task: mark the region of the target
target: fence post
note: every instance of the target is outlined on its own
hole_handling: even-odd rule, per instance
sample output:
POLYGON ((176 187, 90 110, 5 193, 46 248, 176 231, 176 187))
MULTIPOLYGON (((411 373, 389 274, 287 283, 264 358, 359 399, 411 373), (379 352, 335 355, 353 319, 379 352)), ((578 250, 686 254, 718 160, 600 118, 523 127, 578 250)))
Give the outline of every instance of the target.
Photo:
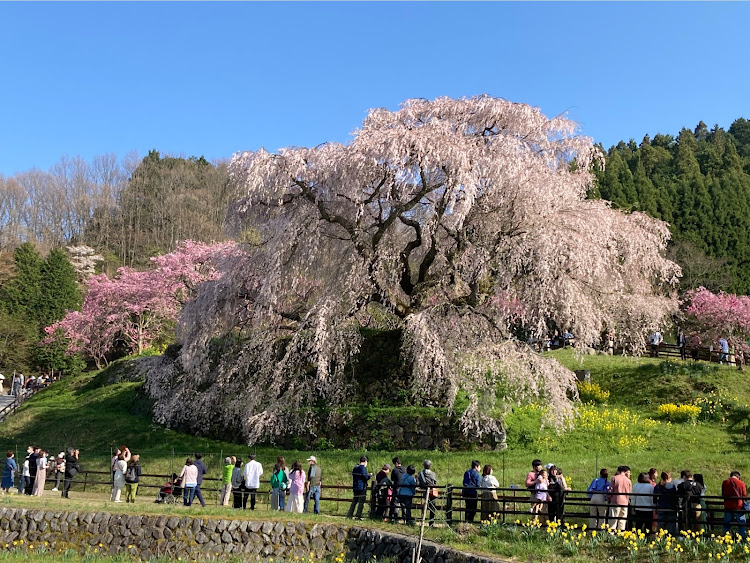
POLYGON ((89 472, 85 472, 84 475, 85 476, 84 479, 83 492, 85 492, 87 483, 88 473, 89 472))
POLYGON ((373 482, 371 485, 370 508, 370 512, 369 516, 371 520, 375 518, 376 505, 377 499, 376 491, 377 493, 377 484, 373 482))
POLYGON ((446 519, 448 526, 451 526, 453 522, 453 486, 450 482, 446 486, 446 500, 444 509, 445 513, 446 519))

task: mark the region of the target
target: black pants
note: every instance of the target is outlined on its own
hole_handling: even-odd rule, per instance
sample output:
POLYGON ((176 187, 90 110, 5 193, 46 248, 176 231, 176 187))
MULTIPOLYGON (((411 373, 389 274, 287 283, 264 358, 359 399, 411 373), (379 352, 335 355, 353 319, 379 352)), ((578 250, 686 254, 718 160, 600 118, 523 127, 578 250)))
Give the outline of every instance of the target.
POLYGON ((401 497, 394 494, 392 497, 390 507, 389 513, 389 517, 392 521, 396 521, 398 518, 403 517, 403 514, 398 514, 403 511, 401 511, 402 506, 401 497))
POLYGON ((465 504, 466 512, 465 510, 466 517, 466 521, 472 523, 474 522, 475 517, 477 510, 477 506, 478 502, 476 497, 472 498, 465 498, 465 504))
POLYGON ((64 481, 64 485, 62 495, 63 496, 61 497, 68 498, 68 494, 71 487, 73 478, 72 476, 70 477, 66 475, 64 481))
POLYGON ((355 491, 353 497, 352 502, 347 515, 347 518, 353 518, 354 516, 355 507, 357 507, 357 511, 356 518, 361 519, 365 501, 366 497, 366 491, 355 491))
POLYGON ((25 483, 25 487, 24 492, 25 495, 32 495, 33 485, 36 479, 36 473, 35 473, 31 475, 25 483))
POLYGON ((246 508, 247 502, 247 494, 250 498, 250 509, 253 510, 255 509, 257 488, 250 488, 246 489, 246 493, 245 498, 243 504, 243 508, 246 508))
POLYGON ((238 508, 236 509, 242 508, 243 487, 242 487, 232 489, 233 499, 233 508, 238 508))
POLYGON ((403 508, 404 516, 407 524, 413 524, 414 520, 412 516, 413 497, 409 495, 398 495, 399 503, 403 508))
POLYGON ((647 534, 651 533, 651 526, 653 518, 653 510, 636 510, 631 510, 632 518, 632 523, 636 530, 642 531, 643 533, 647 534))
POLYGON ((563 517, 563 503, 562 499, 557 499, 553 497, 551 502, 549 502, 547 506, 548 512, 548 517, 549 521, 562 521, 563 517))

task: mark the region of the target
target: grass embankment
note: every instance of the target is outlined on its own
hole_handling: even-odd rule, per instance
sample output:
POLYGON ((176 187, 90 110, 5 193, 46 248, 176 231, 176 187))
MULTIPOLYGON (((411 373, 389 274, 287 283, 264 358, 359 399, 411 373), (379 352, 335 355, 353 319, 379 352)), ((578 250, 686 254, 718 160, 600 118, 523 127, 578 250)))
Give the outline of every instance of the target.
MULTIPOLYGON (((716 493, 731 468, 750 475, 746 429, 750 391, 745 385, 745 373, 732 368, 686 362, 601 356, 576 357, 569 349, 551 353, 569 368, 591 370, 592 381, 610 394, 605 404, 580 406, 575 429, 559 434, 540 426, 542 412, 534 407, 517 408, 507 419, 509 449, 505 452, 443 452, 439 451, 369 452, 372 471, 398 453, 406 463, 419 464, 424 458, 432 458, 440 483, 460 483, 462 474, 473 458, 492 464, 502 485, 521 483, 533 456, 562 465, 574 489, 584 489, 599 468, 628 464, 636 473, 653 466, 675 472, 685 468, 704 474, 711 495, 716 493), (684 404, 697 403, 703 408, 696 423, 670 422, 660 416, 659 405, 666 403, 684 404)), ((141 382, 124 381, 109 384, 109 372, 91 373, 59 382, 27 402, 18 412, 0 425, 0 447, 23 450, 30 443, 38 443, 56 453, 69 443, 82 449, 81 464, 87 470, 107 470, 111 449, 124 442, 142 456, 144 472, 164 474, 180 468, 185 457, 196 450, 204 451, 209 470, 218 475, 221 456, 234 454, 246 457, 249 448, 232 442, 204 439, 171 431, 153 423, 143 407, 138 394, 141 382)), ((537 532, 469 533, 442 528, 429 532, 434 539, 460 547, 511 556, 549 560, 566 557, 583 561, 601 558, 603 551, 581 550, 573 553, 571 548, 549 542, 537 532)), ((348 484, 350 471, 362 451, 284 451, 271 447, 253 448, 268 473, 276 456, 283 453, 288 461, 305 458, 312 452, 319 458, 327 484, 348 484)), ((83 501, 98 510, 186 510, 180 507, 170 509, 148 504, 155 491, 144 492, 136 509, 108 503, 104 487, 83 501)), ((192 507, 191 514, 227 515, 231 509, 192 507)), ((348 507, 347 502, 323 504, 325 514, 343 514, 348 507)), ((379 409, 377 419, 388 422, 388 409, 379 409)), ((254 516, 273 517, 265 508, 254 516)), ((8 502, 26 505, 27 499, 13 499, 8 502)), ((46 497, 44 501, 56 504, 60 501, 46 497)))
MULTIPOLYGON (((541 410, 534 408, 517 408, 507 419, 509 449, 505 452, 444 452, 438 451, 368 452, 374 472, 398 453, 406 463, 420 464, 423 459, 431 458, 441 483, 460 483, 462 475, 474 457, 493 465, 501 484, 521 483, 531 459, 536 456, 562 466, 575 489, 585 487, 599 467, 629 464, 635 472, 653 467, 675 471, 686 467, 704 474, 710 489, 714 492, 731 467, 746 472, 748 444, 744 435, 750 392, 744 384, 744 373, 731 368, 681 362, 602 356, 584 356, 581 362, 569 349, 552 354, 571 369, 590 369, 593 381, 611 393, 605 405, 581 406, 576 429, 560 434, 541 426, 541 410), (690 403, 701 397, 715 401, 713 411, 706 406, 697 424, 669 422, 659 417, 658 408, 661 403, 690 403)), ((18 412, 0 424, 0 448, 18 449, 21 458, 27 444, 38 443, 56 454, 69 444, 81 448, 81 464, 87 470, 108 470, 111 449, 124 442, 142 456, 142 465, 146 473, 166 474, 181 467, 185 457, 195 451, 203 451, 209 470, 218 475, 222 456, 231 455, 247 456, 248 448, 231 440, 217 441, 174 432, 152 422, 138 393, 142 382, 124 381, 109 383, 112 370, 64 379, 25 403, 18 412)), ((288 462, 316 453, 328 484, 348 484, 350 471, 362 452, 346 450, 322 451, 285 451, 272 447, 252 448, 268 472, 277 455, 284 454, 288 462)), ((388 423, 387 409, 379 409, 377 420, 388 423)))

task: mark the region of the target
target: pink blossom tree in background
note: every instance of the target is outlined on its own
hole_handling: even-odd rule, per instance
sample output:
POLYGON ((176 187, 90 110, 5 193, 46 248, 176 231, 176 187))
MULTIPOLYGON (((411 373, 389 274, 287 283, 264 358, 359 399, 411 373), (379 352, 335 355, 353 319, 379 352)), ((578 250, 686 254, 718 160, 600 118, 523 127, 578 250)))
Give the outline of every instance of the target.
POLYGON ((69 353, 81 352, 99 367, 106 365, 108 356, 120 345, 128 352, 140 354, 157 340, 164 337, 167 329, 174 325, 183 303, 193 295, 198 284, 217 277, 215 265, 221 258, 236 249, 234 243, 205 244, 186 240, 172 253, 152 258, 154 269, 139 272, 130 268, 120 268, 112 279, 103 274, 91 277, 86 282, 87 293, 80 311, 70 311, 63 320, 45 329, 50 339, 63 338, 67 340, 69 353))
POLYGON ((689 326, 699 334, 706 345, 710 343, 716 344, 721 337, 725 337, 744 351, 749 351, 747 343, 750 338, 750 296, 730 294, 722 292, 714 293, 705 288, 701 287, 687 293, 684 300, 687 305, 685 312, 689 326))
POLYGON ((464 432, 480 435, 497 431, 499 421, 491 415, 499 388, 505 405, 532 401, 550 405, 551 420, 559 423, 571 414, 574 374, 512 336, 517 325, 541 339, 551 322, 574 333, 579 346, 595 345, 603 331, 612 329, 636 351, 644 347, 644 332, 661 324, 676 308, 671 291, 680 269, 663 255, 669 234, 666 224, 639 213, 616 212, 606 201, 585 199, 592 180, 590 165, 600 156, 591 139, 577 135, 577 125, 563 117, 547 119, 538 108, 486 96, 468 99, 409 100, 397 111, 373 109, 349 144, 328 143, 317 147, 238 153, 232 158, 231 173, 247 195, 234 206, 231 224, 238 234, 252 229, 257 242, 224 262, 222 277, 202 285, 196 298, 184 307, 180 320, 181 352, 179 368, 166 363, 149 378, 149 390, 156 398, 156 420, 171 423, 185 422, 183 405, 189 397, 197 426, 213 421, 236 424, 249 442, 304 428, 314 402, 335 406, 347 400, 344 370, 360 349, 362 319, 374 317, 403 332, 402 359, 411 368, 410 391, 416 403, 451 407, 459 395, 469 399, 462 421, 464 432), (239 350, 216 359, 211 343, 227 335, 241 339, 239 350))

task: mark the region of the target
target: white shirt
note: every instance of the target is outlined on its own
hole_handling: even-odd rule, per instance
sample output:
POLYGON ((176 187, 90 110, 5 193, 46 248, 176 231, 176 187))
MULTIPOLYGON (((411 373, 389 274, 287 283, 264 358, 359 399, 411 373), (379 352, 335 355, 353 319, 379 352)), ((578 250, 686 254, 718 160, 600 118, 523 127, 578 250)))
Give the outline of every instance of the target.
POLYGON ((256 489, 260 487, 260 477, 263 473, 262 465, 257 460, 250 460, 245 466, 243 474, 246 488, 251 489, 256 489))

